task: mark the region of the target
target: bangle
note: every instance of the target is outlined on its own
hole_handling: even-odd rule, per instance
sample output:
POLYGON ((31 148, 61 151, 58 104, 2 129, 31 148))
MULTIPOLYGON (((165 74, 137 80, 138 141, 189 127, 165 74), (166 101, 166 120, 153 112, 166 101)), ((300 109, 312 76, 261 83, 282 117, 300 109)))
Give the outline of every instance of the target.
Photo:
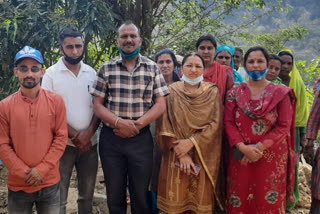
POLYGON ((114 126, 116 127, 114 128, 119 128, 117 127, 118 121, 122 118, 118 117, 115 122, 114 126))
POLYGON ((69 139, 72 141, 74 140, 78 137, 79 133, 79 132, 78 132, 69 139))

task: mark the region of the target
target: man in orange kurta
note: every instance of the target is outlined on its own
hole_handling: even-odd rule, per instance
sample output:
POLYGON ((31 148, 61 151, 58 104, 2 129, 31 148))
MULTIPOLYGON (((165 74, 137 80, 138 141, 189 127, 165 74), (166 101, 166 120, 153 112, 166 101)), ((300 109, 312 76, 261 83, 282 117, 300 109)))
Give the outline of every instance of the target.
POLYGON ((16 54, 14 73, 19 80, 20 84, 20 89, 15 93, 0 102, 0 158, 8 169, 8 209, 9 213, 32 213, 32 207, 35 202, 37 209, 37 213, 54 214, 59 214, 59 204, 60 200, 59 185, 60 176, 59 171, 59 160, 63 153, 67 142, 67 132, 66 113, 63 99, 58 95, 40 88, 40 81, 45 71, 43 68, 43 59, 40 52, 30 47, 26 46, 16 54))

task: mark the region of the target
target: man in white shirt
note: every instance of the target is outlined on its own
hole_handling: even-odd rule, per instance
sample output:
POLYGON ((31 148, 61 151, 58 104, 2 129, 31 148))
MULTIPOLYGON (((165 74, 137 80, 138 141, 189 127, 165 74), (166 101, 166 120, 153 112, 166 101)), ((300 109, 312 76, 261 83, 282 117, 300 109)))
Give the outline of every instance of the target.
POLYGON ((94 69, 82 62, 83 52, 83 43, 81 33, 71 28, 65 28, 60 34, 60 50, 63 55, 58 62, 47 69, 42 81, 42 88, 55 92, 63 97, 66 107, 67 112, 68 134, 69 140, 65 151, 60 161, 60 172, 61 176, 60 189, 60 214, 65 214, 67 201, 68 190, 73 167, 75 166, 77 174, 78 196, 78 213, 92 213, 92 202, 98 165, 97 144, 97 137, 95 133, 100 121, 93 114, 93 109, 92 97, 89 93, 89 89, 91 88, 96 75, 94 69))

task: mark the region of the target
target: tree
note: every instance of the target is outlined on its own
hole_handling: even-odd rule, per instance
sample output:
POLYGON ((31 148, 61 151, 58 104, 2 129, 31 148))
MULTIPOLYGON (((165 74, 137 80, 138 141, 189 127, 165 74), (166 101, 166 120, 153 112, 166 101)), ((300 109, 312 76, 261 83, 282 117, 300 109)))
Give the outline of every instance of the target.
POLYGON ((320 66, 320 57, 313 59, 308 63, 307 64, 306 60, 300 60, 296 62, 297 67, 301 74, 301 76, 303 79, 306 85, 310 88, 312 88, 313 84, 318 76, 319 76, 320 66))
POLYGON ((306 28, 303 26, 296 25, 289 28, 284 29, 280 29, 275 32, 271 33, 264 33, 256 35, 254 35, 247 33, 242 33, 243 42, 244 41, 251 45, 249 46, 259 45, 264 47, 271 53, 278 54, 281 49, 285 48, 285 47, 288 42, 293 40, 296 41, 302 40, 308 32, 306 28))
POLYGON ((142 50, 148 55, 153 54, 156 49, 167 47, 173 48, 179 53, 185 53, 186 51, 193 50, 195 41, 201 34, 213 33, 219 41, 229 41, 233 36, 237 36, 240 29, 253 22, 262 16, 267 14, 276 9, 280 8, 280 3, 271 3, 267 9, 265 1, 261 0, 214 0, 210 1, 204 0, 191 0, 187 1, 181 0, 138 0, 134 1, 128 0, 111 0, 113 7, 113 12, 117 14, 123 20, 130 19, 141 28, 141 34, 144 41, 142 50), (226 17, 232 15, 233 11, 241 8, 246 19, 240 20, 240 25, 236 26, 229 24, 224 23, 226 17), (262 10, 261 14, 254 16, 249 16, 244 13, 254 9, 262 10))
POLYGON ((112 11, 108 1, 98 0, 91 1, 83 0, 51 0, 47 1, 41 0, 29 0, 27 1, 17 0, 5 1, 0 4, 0 34, 1 38, 0 45, 0 60, 2 65, 0 68, 2 74, 0 80, 0 99, 15 91, 18 85, 15 81, 12 73, 13 65, 13 60, 16 52, 26 45, 29 45, 41 51, 44 56, 46 66, 49 66, 56 62, 59 55, 59 45, 58 36, 60 31, 67 26, 71 26, 78 29, 84 36, 84 47, 85 53, 84 61, 89 63, 93 66, 97 66, 101 61, 103 57, 108 57, 109 54, 115 54, 114 47, 115 33, 116 27, 114 23, 117 17, 112 11))
POLYGON ((0 95, 0 99, 16 89, 17 84, 12 77, 12 64, 15 53, 25 45, 29 45, 40 50, 44 55, 46 67, 56 62, 59 56, 58 43, 58 35, 62 28, 69 26, 74 26, 84 34, 85 54, 84 61, 96 68, 104 61, 117 54, 118 50, 115 44, 116 29, 125 19, 132 19, 141 29, 141 34, 144 41, 142 50, 143 54, 150 55, 160 48, 165 47, 171 47, 179 53, 184 53, 189 50, 193 50, 196 39, 202 34, 212 33, 220 41, 233 41, 232 37, 239 35, 240 29, 261 17, 280 7, 278 3, 266 3, 262 0, 191 0, 187 1, 181 0, 90 0, 4 0, 0 5, 0 47, 1 51, 0 58, 2 64, 0 70, 8 73, 0 77, 0 85, 6 93, 0 95), (237 26, 225 23, 225 18, 232 15, 233 10, 243 11, 243 18, 237 26), (260 14, 253 16, 245 13, 253 10, 260 10, 260 14), (8 87, 4 89, 6 83, 8 87))

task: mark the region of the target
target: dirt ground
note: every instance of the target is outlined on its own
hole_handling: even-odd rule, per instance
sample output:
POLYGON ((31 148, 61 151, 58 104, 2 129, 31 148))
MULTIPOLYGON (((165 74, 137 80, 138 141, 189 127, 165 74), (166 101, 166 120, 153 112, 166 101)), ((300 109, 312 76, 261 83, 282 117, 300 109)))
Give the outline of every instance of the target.
MULTIPOLYGON (((104 180, 101 165, 98 171, 96 184, 95 191, 93 206, 93 214, 109 214, 108 210, 106 200, 105 188, 103 183, 100 182, 104 180)), ((0 214, 7 214, 7 189, 6 185, 7 171, 4 167, 4 169, 0 170, 0 214)), ((69 191, 67 209, 67 214, 76 214, 76 209, 77 205, 76 200, 77 199, 76 180, 75 173, 73 173, 72 180, 69 191)), ((309 211, 307 207, 311 205, 307 203, 310 197, 307 195, 305 200, 307 200, 306 202, 302 202, 303 207, 296 207, 292 212, 292 214, 308 214, 309 211)), ((304 181, 302 177, 300 180, 302 184, 310 179, 308 178, 304 181)), ((130 214, 130 209, 128 206, 128 214, 130 214)), ((304 186, 301 186, 305 189, 308 189, 304 186)), ((308 192, 302 194, 310 194, 308 192)))

